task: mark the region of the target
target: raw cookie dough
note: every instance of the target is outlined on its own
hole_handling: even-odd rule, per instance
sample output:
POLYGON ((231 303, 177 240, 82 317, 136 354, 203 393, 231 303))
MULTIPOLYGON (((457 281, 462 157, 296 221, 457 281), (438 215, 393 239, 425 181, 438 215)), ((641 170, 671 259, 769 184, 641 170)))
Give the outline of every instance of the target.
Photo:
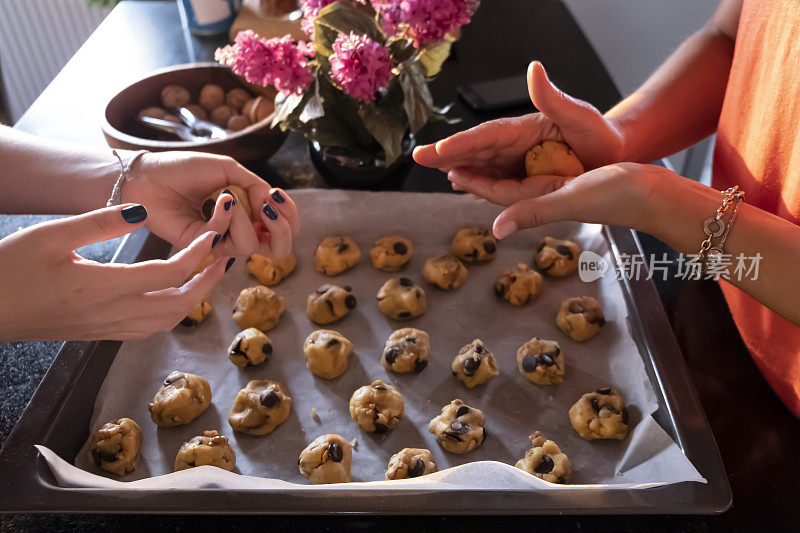
POLYGON ((291 410, 291 398, 278 382, 266 380, 252 380, 236 396, 235 402, 228 415, 228 422, 234 431, 255 435, 265 435, 272 432, 275 428, 286 420, 291 410))
POLYGON ((577 243, 566 240, 560 240, 550 237, 546 237, 539 242, 536 253, 534 256, 534 263, 539 270, 555 277, 563 277, 573 273, 577 270, 582 249, 577 243))
POLYGON ((402 320, 417 317, 424 313, 427 307, 426 295, 423 289, 417 286, 410 278, 404 277, 393 278, 385 282, 379 290, 377 294, 378 306, 383 313, 389 317, 398 320, 402 320))
POLYGON ((574 177, 584 173, 584 167, 571 148, 564 143, 553 141, 547 141, 535 146, 526 153, 525 162, 526 172, 527 176, 545 175, 551 175, 569 177, 574 177))
POLYGON ((242 290, 237 298, 233 314, 233 320, 243 329, 253 327, 263 331, 268 331, 276 326, 285 308, 284 298, 276 295, 274 291, 262 285, 251 287, 242 290))
POLYGON ((307 303, 307 316, 312 322, 322 325, 328 324, 336 321, 346 316, 355 307, 357 302, 351 287, 347 286, 342 287, 330 284, 326 284, 321 286, 313 293, 308 296, 307 303))
POLYGON ((413 328, 402 328, 393 332, 387 340, 381 358, 381 362, 384 367, 399 373, 403 373, 413 371, 419 373, 427 366, 430 349, 429 335, 424 331, 413 328))
POLYGON ((505 299, 515 305, 522 305, 528 302, 530 298, 537 296, 541 292, 543 280, 543 276, 523 263, 519 263, 516 267, 503 271, 498 277, 495 282, 494 291, 497 296, 505 299))
POLYGON ((218 434, 217 430, 205 430, 203 436, 196 436, 183 444, 177 454, 173 471, 178 471, 205 465, 214 466, 231 472, 235 468, 236 454, 228 442, 228 438, 218 434))
POLYGON ((354 392, 349 403, 349 411, 352 418, 364 431, 377 433, 385 433, 396 425, 404 411, 404 402, 402 394, 394 387, 384 383, 380 380, 376 380, 372 384, 361 387, 354 392))
POLYGON ((258 329, 254 328, 248 328, 238 333, 231 343, 228 349, 228 356, 231 362, 238 367, 243 368, 249 365, 257 365, 269 360, 273 353, 273 345, 268 336, 258 329))
POLYGON ((180 322, 180 325, 190 327, 195 326, 202 322, 212 311, 212 307, 209 301, 205 299, 193 307, 189 314, 180 322))
POLYGON ((234 185, 229 185, 216 191, 207 197, 203 202, 201 208, 201 214, 206 220, 210 220, 213 214, 217 199, 221 193, 230 193, 234 198, 234 205, 237 203, 241 204, 250 219, 252 219, 252 212, 247 192, 241 187, 234 185))
POLYGON ((486 435, 484 415, 480 410, 467 406, 460 399, 456 399, 442 408, 442 413, 430 421, 429 432, 433 434, 443 449, 453 454, 463 454, 479 446, 484 442, 486 435))
POLYGON ((307 446, 300 454, 298 464, 300 473, 313 484, 343 483, 351 481, 351 474, 352 446, 341 436, 334 434, 327 434, 319 437, 307 446))
POLYGON ((189 423, 206 410, 211 403, 212 395, 210 386, 205 379, 195 374, 173 371, 166 378, 152 401, 148 406, 153 422, 162 427, 171 427, 183 424, 189 423))
POLYGON ((483 262, 493 260, 497 251, 497 240, 488 229, 477 226, 473 226, 459 230, 453 239, 451 246, 451 251, 452 255, 465 262, 483 262))
POLYGON ((426 281, 442 289, 447 290, 459 287, 463 284, 467 276, 467 269, 463 263, 456 257, 449 255, 444 255, 427 259, 423 267, 423 276, 426 281))
POLYGON ((557 384, 563 382, 565 371, 564 357, 557 342, 534 337, 518 348, 516 358, 517 366, 521 374, 531 382, 542 385, 557 384))
POLYGON ((413 245, 411 241, 399 235, 392 235, 378 240, 370 251, 370 256, 373 266, 378 269, 389 272, 393 272, 401 270, 410 260, 413 254, 413 245))
POLYGON ((499 374, 499 372, 494 355, 488 350, 480 339, 475 339, 470 343, 462 347, 457 355, 454 359, 451 366, 452 373, 469 388, 485 383, 495 376, 499 374))
POLYGON ((596 335, 599 330, 605 323, 603 312, 599 303, 593 297, 575 297, 566 299, 562 304, 556 316, 556 324, 559 328, 563 332, 572 339, 578 342, 586 341, 596 335))
POLYGON ((321 242, 317 248, 315 254, 315 265, 317 270, 322 273, 329 276, 334 276, 354 266, 360 261, 361 255, 360 249, 353 240, 348 237, 328 237, 321 242))
POLYGON ((191 99, 191 95, 187 89, 179 85, 168 85, 163 87, 160 94, 162 105, 166 108, 182 107, 188 105, 191 99))
POLYGON ((613 439, 622 440, 628 435, 628 413, 624 399, 614 388, 606 387, 583 395, 569 410, 569 415, 572 426, 585 440, 602 439, 613 439))
POLYGON ((139 425, 133 420, 129 418, 122 418, 107 423, 95 431, 92 437, 91 455, 96 466, 113 473, 122 476, 134 470, 140 458, 140 452, 143 436, 139 425))
POLYGON ((338 377, 346 370, 349 356, 353 351, 353 344, 339 332, 331 330, 318 330, 313 332, 306 338, 303 348, 309 370, 316 376, 326 379, 332 379, 338 377))
POLYGON ((385 476, 387 480, 394 480, 419 477, 425 475, 437 472, 438 468, 429 450, 416 448, 404 448, 390 458, 385 476))
POLYGON ((283 259, 272 259, 259 254, 253 254, 247 260, 247 268, 251 275, 255 277, 260 284, 267 286, 274 286, 289 275, 294 269, 296 265, 296 257, 294 253, 291 253, 283 259))
POLYGON ((565 484, 569 482, 572 476, 572 468, 569 460, 556 443, 545 438, 540 431, 536 431, 529 437, 533 446, 525 452, 525 456, 516 463, 515 467, 546 481, 553 483, 565 484))

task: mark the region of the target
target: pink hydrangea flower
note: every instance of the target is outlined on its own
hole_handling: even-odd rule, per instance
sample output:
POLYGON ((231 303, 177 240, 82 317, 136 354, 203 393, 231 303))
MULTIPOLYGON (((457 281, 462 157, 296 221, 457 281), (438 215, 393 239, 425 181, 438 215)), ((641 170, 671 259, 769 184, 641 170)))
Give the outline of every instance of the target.
POLYGON ((238 33, 233 44, 217 50, 214 58, 219 62, 230 66, 233 72, 244 77, 247 82, 262 86, 274 85, 276 89, 286 94, 293 93, 299 94, 309 87, 314 79, 308 67, 308 56, 313 55, 313 50, 308 43, 302 42, 294 43, 289 34, 281 38, 264 39, 249 29, 238 33))
POLYGON ((351 32, 350 34, 340 34, 332 45, 333 53, 330 57, 331 71, 331 78, 343 88, 344 92, 356 98, 366 102, 373 102, 376 93, 380 88, 388 86, 393 76, 394 61, 390 57, 388 50, 365 35, 357 35, 351 32))
POLYGON ((373 6, 381 14, 385 31, 389 33, 395 33, 399 31, 405 31, 419 46, 443 41, 447 35, 452 33, 469 22, 479 5, 479 0, 373 0, 373 6))
POLYGON ((301 7, 303 15, 303 19, 301 21, 301 30, 306 33, 313 42, 314 38, 314 19, 318 14, 320 10, 336 1, 337 0, 301 0, 301 7))

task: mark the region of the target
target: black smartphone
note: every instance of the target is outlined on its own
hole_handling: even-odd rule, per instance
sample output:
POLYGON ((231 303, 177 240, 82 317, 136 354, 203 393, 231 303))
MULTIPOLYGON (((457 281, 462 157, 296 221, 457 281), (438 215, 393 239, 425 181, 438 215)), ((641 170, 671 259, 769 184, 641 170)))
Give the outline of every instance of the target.
POLYGON ((528 104, 531 105, 527 87, 527 81, 524 75, 515 76, 479 82, 458 86, 457 91, 463 100, 473 109, 480 111, 496 111, 528 104))

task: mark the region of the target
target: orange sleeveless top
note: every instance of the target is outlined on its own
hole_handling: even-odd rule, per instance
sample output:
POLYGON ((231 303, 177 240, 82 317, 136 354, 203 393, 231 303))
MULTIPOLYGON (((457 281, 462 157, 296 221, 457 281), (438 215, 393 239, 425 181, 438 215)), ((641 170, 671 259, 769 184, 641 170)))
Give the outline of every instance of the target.
MULTIPOLYGON (((746 192, 745 202, 800 225, 800 3, 796 0, 744 0, 737 36, 733 61, 717 132, 713 172, 713 186, 721 191, 736 184, 746 192)), ((722 289, 741 335, 756 363, 773 388, 795 415, 800 417, 800 328, 787 321, 728 283, 721 282, 722 289)), ((788 288, 797 292, 800 306, 800 286, 788 288)))

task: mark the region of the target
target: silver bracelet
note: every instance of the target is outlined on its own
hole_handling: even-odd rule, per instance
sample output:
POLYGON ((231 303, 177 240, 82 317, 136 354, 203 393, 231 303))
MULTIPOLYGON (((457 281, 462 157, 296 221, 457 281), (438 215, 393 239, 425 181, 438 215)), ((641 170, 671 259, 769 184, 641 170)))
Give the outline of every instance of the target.
POLYGON ((146 150, 137 151, 126 167, 122 158, 116 150, 112 150, 112 152, 117 158, 120 164, 121 169, 118 177, 113 186, 111 195, 106 205, 109 206, 119 205, 121 201, 122 185, 129 176, 132 168, 137 161, 145 154, 150 152, 146 150))

